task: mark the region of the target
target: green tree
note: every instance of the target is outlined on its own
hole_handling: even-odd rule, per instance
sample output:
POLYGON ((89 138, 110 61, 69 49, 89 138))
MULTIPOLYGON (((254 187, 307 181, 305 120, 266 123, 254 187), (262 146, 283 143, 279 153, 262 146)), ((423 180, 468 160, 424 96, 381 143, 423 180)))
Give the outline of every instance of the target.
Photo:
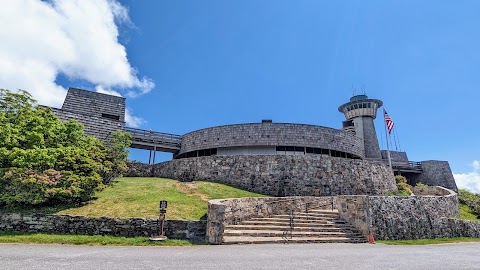
POLYGON ((107 147, 99 140, 93 137, 84 135, 82 125, 73 120, 63 122, 56 117, 50 108, 39 106, 26 90, 15 93, 0 88, 0 155, 0 205, 29 204, 29 205, 70 203, 85 201, 91 199, 96 191, 101 190, 105 184, 109 184, 116 177, 122 174, 126 169, 127 151, 130 141, 129 135, 122 132, 113 132, 111 141, 107 147))

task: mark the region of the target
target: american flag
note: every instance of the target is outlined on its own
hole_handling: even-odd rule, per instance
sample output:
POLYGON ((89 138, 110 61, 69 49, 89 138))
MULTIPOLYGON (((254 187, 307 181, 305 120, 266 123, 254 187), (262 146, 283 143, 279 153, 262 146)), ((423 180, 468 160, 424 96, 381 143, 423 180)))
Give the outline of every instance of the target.
POLYGON ((392 131, 394 127, 394 123, 392 119, 390 117, 384 109, 384 117, 386 125, 388 129, 388 133, 391 134, 391 130, 392 131))

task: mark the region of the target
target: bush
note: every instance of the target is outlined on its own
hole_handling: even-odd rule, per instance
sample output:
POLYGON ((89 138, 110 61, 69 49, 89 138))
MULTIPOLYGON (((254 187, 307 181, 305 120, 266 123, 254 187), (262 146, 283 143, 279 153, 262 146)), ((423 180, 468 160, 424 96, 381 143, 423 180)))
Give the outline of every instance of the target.
POLYGON ((388 192, 387 195, 390 196, 408 196, 412 195, 412 193, 411 186, 407 184, 407 180, 404 176, 396 175, 395 178, 397 187, 397 191, 393 192, 388 192))
POLYGON ((93 197, 96 191, 100 190, 125 171, 128 153, 126 149, 130 142, 130 135, 122 132, 114 132, 107 148, 100 140, 90 136, 84 136, 82 125, 73 120, 63 122, 54 115, 51 109, 38 106, 27 91, 13 93, 7 90, 0 89, 0 154, 0 199, 0 205, 17 205, 66 204, 88 201, 93 197))

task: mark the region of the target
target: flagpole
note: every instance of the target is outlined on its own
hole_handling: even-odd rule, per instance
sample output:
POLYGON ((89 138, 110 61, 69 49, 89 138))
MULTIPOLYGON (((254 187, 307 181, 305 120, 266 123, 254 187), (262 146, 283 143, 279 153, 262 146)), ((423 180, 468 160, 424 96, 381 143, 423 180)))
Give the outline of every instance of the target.
POLYGON ((389 147, 389 142, 388 138, 387 127, 385 119, 385 109, 383 108, 384 123, 385 129, 386 138, 387 150, 387 154, 390 168, 393 170, 391 158, 389 147))

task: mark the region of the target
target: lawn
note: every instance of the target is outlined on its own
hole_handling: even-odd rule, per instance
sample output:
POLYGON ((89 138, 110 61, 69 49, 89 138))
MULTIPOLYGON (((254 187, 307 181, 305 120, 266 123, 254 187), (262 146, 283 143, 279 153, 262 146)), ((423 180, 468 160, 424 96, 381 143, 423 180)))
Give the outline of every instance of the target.
POLYGON ((219 183, 203 181, 185 182, 180 182, 175 180, 159 178, 119 178, 109 187, 97 194, 98 198, 83 206, 79 207, 71 207, 55 211, 47 208, 50 212, 58 214, 78 215, 92 217, 100 217, 104 216, 108 217, 123 218, 139 217, 146 218, 157 218, 159 210, 159 200, 168 200, 168 206, 166 215, 167 219, 181 219, 198 220, 206 217, 207 209, 208 205, 207 201, 211 199, 253 197, 260 197, 265 195, 250 192, 219 183))
POLYGON ((441 244, 454 243, 475 242, 480 242, 480 238, 458 237, 456 238, 443 238, 429 239, 407 240, 380 240, 376 241, 376 242, 389 245, 420 245, 441 244))
POLYGON ((145 237, 130 237, 130 238, 114 236, 104 236, 98 235, 94 236, 82 235, 55 235, 34 233, 30 234, 26 233, 4 232, 0 232, 0 243, 45 244, 58 244, 81 245, 85 245, 96 246, 100 245, 121 246, 192 246, 193 244, 187 240, 182 240, 168 239, 164 241, 151 241, 145 237))
POLYGON ((463 204, 459 204, 460 210, 460 218, 465 220, 480 221, 480 220, 471 208, 467 205, 463 204))

